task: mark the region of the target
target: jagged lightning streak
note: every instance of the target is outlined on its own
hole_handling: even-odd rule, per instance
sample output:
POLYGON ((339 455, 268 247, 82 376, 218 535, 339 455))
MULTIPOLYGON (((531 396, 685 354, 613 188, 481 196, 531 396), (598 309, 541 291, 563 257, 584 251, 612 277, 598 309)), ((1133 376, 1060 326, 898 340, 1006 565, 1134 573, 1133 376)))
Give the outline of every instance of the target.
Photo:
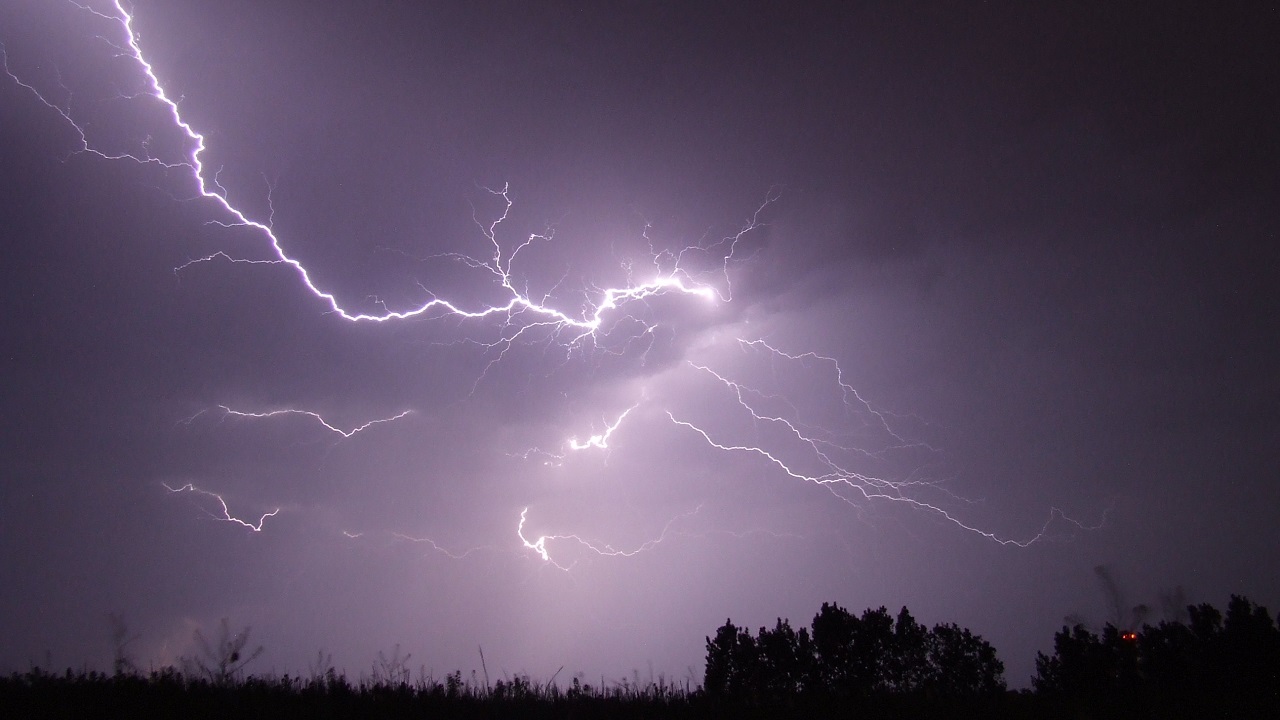
POLYGON ((846 408, 851 410, 857 408, 873 416, 882 430, 902 446, 924 447, 932 451, 936 449, 917 441, 908 441, 892 429, 885 412, 875 408, 859 394, 856 389, 844 381, 844 372, 837 359, 812 352, 791 354, 778 349, 762 339, 748 341, 739 337, 738 342, 742 348, 763 348, 774 356, 800 363, 815 361, 829 365, 833 368, 835 381, 839 388, 846 408))
MULTIPOLYGON (((186 121, 143 53, 131 14, 121 0, 113 0, 109 13, 71 2, 96 17, 119 28, 121 42, 106 41, 134 65, 142 78, 142 91, 122 98, 154 101, 186 143, 179 160, 165 159, 152 154, 149 141, 143 141, 141 153, 107 151, 94 146, 69 104, 51 101, 32 84, 23 81, 10 67, 1 45, 0 54, 6 74, 79 133, 77 153, 89 153, 108 160, 128 160, 188 173, 199 195, 215 204, 223 215, 215 224, 253 229, 267 242, 267 259, 238 258, 221 251, 185 263, 174 271, 217 259, 238 263, 285 265, 333 315, 350 322, 384 322, 418 317, 496 320, 502 331, 497 342, 480 344, 505 351, 514 342, 538 330, 569 347, 596 340, 627 317, 625 306, 665 294, 694 296, 710 301, 729 301, 733 293, 726 273, 743 237, 760 226, 762 212, 777 197, 772 190, 736 234, 676 252, 650 250, 652 267, 637 276, 627 264, 627 285, 592 289, 592 294, 577 313, 552 306, 550 292, 538 298, 519 288, 513 265, 522 252, 536 242, 551 239, 551 234, 531 234, 508 253, 497 233, 508 217, 513 203, 507 186, 487 191, 504 203, 501 213, 488 224, 475 220, 493 252, 483 260, 456 253, 449 256, 488 276, 505 298, 501 303, 469 307, 423 290, 428 298, 418 305, 394 311, 381 303, 382 313, 361 312, 345 307, 334 294, 318 287, 301 261, 288 253, 273 228, 272 217, 257 221, 231 203, 226 190, 204 165, 205 137, 186 121), (708 253, 715 250, 722 259, 723 289, 700 282, 684 263, 687 253, 708 253)), ((720 450, 755 453, 795 478, 823 485, 847 503, 853 500, 839 491, 848 488, 867 500, 890 500, 933 512, 958 526, 1005 544, 1025 546, 1043 537, 1049 525, 1030 541, 1006 540, 967 525, 943 509, 907 494, 908 486, 928 483, 889 480, 859 473, 832 459, 834 450, 853 450, 835 443, 833 436, 782 416, 757 411, 750 390, 703 366, 698 366, 737 394, 738 403, 756 422, 778 426, 809 447, 826 471, 810 475, 762 447, 713 439, 713 433, 667 412, 672 422, 698 432, 709 445, 720 450)), ((742 341, 744 345, 762 347, 787 360, 831 362, 847 405, 855 398, 902 447, 913 445, 894 432, 883 414, 871 408, 844 380, 836 360, 813 353, 786 354, 761 341, 742 341)), ((248 417, 268 417, 279 414, 309 414, 330 430, 348 438, 369 425, 346 431, 307 411, 278 411, 271 413, 245 413, 222 406, 225 412, 248 417)), ((620 419, 603 433, 585 440, 570 439, 568 449, 605 448, 620 419)), ((543 536, 531 543, 523 536, 524 514, 516 531, 525 546, 550 561, 546 548, 547 539, 581 539, 574 536, 543 536)), ((223 503, 225 517, 260 531, 262 520, 256 526, 231 517, 223 503)), ((1081 526, 1054 508, 1048 522, 1059 517, 1081 526)), ((658 325, 641 323, 649 336, 658 325)))
POLYGON ((566 440, 563 446, 567 451, 557 453, 534 447, 528 449, 520 453, 507 453, 508 456, 527 460, 537 455, 545 458, 542 464, 550 466, 559 466, 568 456, 568 452, 578 452, 593 449, 609 450, 608 440, 630 413, 640 406, 639 401, 625 410, 611 423, 607 423, 603 432, 589 436, 586 440, 580 440, 575 436, 566 440))
POLYGON ((570 450, 577 451, 587 450, 591 448, 608 449, 608 440, 621 424, 626 417, 640 405, 638 403, 624 410, 613 423, 607 425, 603 433, 590 436, 587 440, 581 441, 574 437, 567 440, 567 446, 570 450))
MULTIPOLYGON (((1049 536, 1049 529, 1055 520, 1061 520, 1083 530, 1096 529, 1102 525, 1089 526, 1069 517, 1056 507, 1051 508, 1047 519, 1038 532, 1028 539, 1011 539, 966 523, 953 512, 908 493, 915 487, 923 485, 938 489, 935 483, 917 480, 893 480, 863 473, 845 466, 832 457, 836 451, 849 451, 868 457, 875 454, 864 449, 841 446, 828 439, 818 437, 797 420, 758 410, 752 399, 770 396, 730 379, 706 366, 690 363, 691 367, 711 377, 732 392, 739 407, 744 410, 753 422, 776 428, 810 451, 809 461, 823 470, 815 473, 801 470, 797 463, 782 458, 782 449, 767 449, 759 445, 724 442, 717 439, 712 432, 669 411, 667 415, 671 422, 694 432, 713 448, 722 451, 754 455, 763 459, 790 478, 823 487, 843 502, 858 507, 857 498, 866 501, 884 501, 901 504, 932 514, 959 528, 1007 546, 1027 547, 1049 536)), ((905 447, 926 445, 909 443, 891 429, 884 415, 876 411, 843 380, 843 373, 834 359, 810 353, 790 354, 781 351, 762 341, 740 341, 744 346, 762 348, 780 358, 798 362, 813 359, 832 363, 847 405, 850 397, 855 398, 862 408, 876 417, 887 435, 905 447)))
MULTIPOLYGON (((488 259, 480 260, 463 255, 452 256, 475 269, 488 272, 509 298, 503 303, 467 308, 435 295, 414 307, 377 313, 358 312, 345 307, 334 294, 319 287, 301 261, 289 254, 269 223, 256 220, 231 203, 224 188, 209 174, 203 159, 207 139, 182 116, 177 101, 171 98, 142 49, 132 15, 119 0, 113 0, 114 12, 106 13, 72 2, 86 11, 118 25, 124 41, 122 45, 112 44, 122 55, 132 60, 145 80, 142 94, 157 101, 167 114, 173 127, 183 134, 190 148, 180 161, 166 161, 152 155, 144 143, 144 154, 104 152, 93 147, 83 127, 75 119, 69 109, 47 99, 32 85, 24 82, 4 64, 6 73, 69 123, 80 136, 80 151, 111 160, 130 159, 140 163, 187 169, 200 195, 218 205, 229 219, 213 222, 228 227, 246 227, 258 231, 269 245, 269 260, 252 260, 233 257, 222 251, 191 261, 181 267, 221 258, 235 262, 280 264, 290 268, 308 291, 323 302, 331 312, 344 320, 382 322, 418 317, 454 316, 465 319, 496 318, 512 331, 500 341, 508 344, 535 327, 568 334, 570 344, 592 338, 606 326, 606 317, 626 304, 663 294, 685 294, 712 301, 730 299, 731 293, 726 276, 724 292, 698 282, 680 266, 686 252, 708 250, 706 246, 656 254, 653 258, 654 272, 641 282, 598 290, 598 296, 577 316, 551 306, 545 297, 539 301, 517 288, 511 267, 519 254, 532 243, 548 236, 533 234, 507 254, 497 236, 498 227, 508 216, 512 203, 507 187, 490 191, 506 204, 500 216, 487 225, 476 221, 494 250, 488 259)), ((724 266, 732 259, 739 240, 760 225, 760 214, 776 197, 772 191, 739 232, 711 245, 725 247, 724 266)))
POLYGON ((455 560, 462 560, 473 554, 481 552, 485 550, 493 550, 492 546, 481 546, 473 547, 461 552, 453 551, 431 539, 424 537, 420 538, 411 536, 393 531, 392 535, 401 540, 419 544, 426 544, 434 551, 455 560))
MULTIPOLYGON (((252 419, 260 419, 291 416, 300 416, 312 418, 326 429, 347 439, 373 426, 392 422, 413 414, 413 410, 405 410, 393 416, 372 420, 348 429, 344 429, 334 425, 317 413, 310 411, 288 408, 279 410, 263 412, 252 412, 236 410, 224 405, 218 405, 217 409, 222 411, 225 417, 236 417, 252 419)), ((202 411, 182 422, 189 424, 206 411, 202 411)))
POLYGON ((657 537, 649 540, 630 550, 618 549, 609 544, 590 541, 576 534, 554 535, 542 535, 531 541, 524 533, 529 508, 525 507, 521 512, 517 528, 517 535, 525 549, 532 550, 545 562, 558 569, 567 572, 577 565, 577 561, 565 566, 552 559, 547 543, 556 540, 571 541, 581 547, 597 555, 607 557, 630 557, 652 549, 663 542, 671 533, 671 529, 678 521, 695 515, 701 511, 704 506, 700 505, 691 511, 675 516, 666 523, 657 537))
POLYGON ((211 517, 218 520, 235 523, 247 528, 254 532, 261 532, 266 519, 275 516, 282 510, 278 507, 262 515, 256 523, 250 522, 231 515, 228 505, 222 496, 216 493, 199 488, 190 483, 175 488, 166 483, 162 483, 163 487, 171 493, 179 493, 188 492, 215 498, 223 511, 221 516, 205 511, 211 517))

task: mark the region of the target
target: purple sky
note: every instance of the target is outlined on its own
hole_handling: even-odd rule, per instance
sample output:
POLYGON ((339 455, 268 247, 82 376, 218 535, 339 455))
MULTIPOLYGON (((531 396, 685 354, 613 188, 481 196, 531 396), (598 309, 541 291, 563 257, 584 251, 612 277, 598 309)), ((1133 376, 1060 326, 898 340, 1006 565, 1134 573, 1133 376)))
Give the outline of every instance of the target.
POLYGON ((1280 18, 1272 6, 1176 4, 1151 13, 1090 2, 1067 11, 1016 3, 869 3, 800 11, 785 3, 454 3, 142 2, 132 8, 140 48, 185 121, 205 137, 204 182, 228 202, 202 197, 191 167, 101 158, 95 152, 182 163, 194 148, 150 89, 113 5, 67 3, 8 3, 0 11, 0 34, 10 78, 0 77, 0 222, 4 235, 0 448, 0 667, 108 665, 110 612, 141 636, 129 649, 144 668, 195 653, 191 632, 229 618, 267 648, 251 670, 303 671, 321 648, 352 676, 397 645, 428 671, 478 670, 481 645, 491 674, 701 677, 705 637, 722 623, 807 625, 820 605, 909 607, 923 623, 959 622, 993 642, 1019 687, 1067 614, 1099 626, 1113 615, 1093 568, 1106 565, 1131 606, 1182 585, 1188 600, 1223 604, 1232 591, 1276 608, 1280 446, 1276 201, 1280 188, 1280 79, 1272 55, 1280 18), (463 318, 441 305, 412 318, 353 322, 342 315, 412 310, 435 297, 467 313, 527 299, 524 311, 463 318), (654 295, 600 308, 609 292, 653 284, 654 295), (272 237, 297 264, 232 262, 275 259, 272 237), (599 447, 571 450, 622 419, 599 447), (236 226, 230 207, 273 231, 236 226))

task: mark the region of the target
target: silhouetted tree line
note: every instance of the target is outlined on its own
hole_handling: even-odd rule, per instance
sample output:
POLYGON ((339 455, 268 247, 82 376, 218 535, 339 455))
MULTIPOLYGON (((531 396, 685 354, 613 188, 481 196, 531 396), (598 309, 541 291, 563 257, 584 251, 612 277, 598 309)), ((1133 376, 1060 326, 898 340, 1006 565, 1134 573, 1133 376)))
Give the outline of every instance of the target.
POLYGON ((1280 628, 1265 607, 1257 606, 1244 597, 1232 595, 1225 616, 1211 604, 1188 605, 1186 622, 1167 621, 1133 630, 1121 630, 1108 622, 1099 636, 1078 624, 1055 633, 1053 655, 1038 653, 1033 684, 1036 694, 1078 708, 1093 708, 1115 716, 1132 707, 1151 717, 1251 716, 1280 718, 1280 628))
POLYGON ((772 630, 762 626, 756 636, 729 621, 705 641, 707 649, 704 690, 710 696, 776 704, 801 696, 829 698, 867 698, 883 695, 920 695, 932 698, 971 699, 1000 695, 1005 689, 1003 666, 991 645, 968 630, 952 624, 939 624, 930 629, 919 624, 904 606, 894 619, 885 608, 868 609, 859 617, 833 603, 824 603, 809 628, 794 629, 780 617, 772 630))
POLYGON ((1191 606, 1175 620, 1124 631, 1109 623, 1098 635, 1078 624, 1055 633, 1052 655, 1038 654, 1032 691, 1006 692, 1002 665, 990 643, 954 623, 922 627, 904 607, 894 618, 884 607, 855 615, 835 604, 824 604, 808 628, 793 629, 786 619, 752 633, 727 621, 707 642, 704 685, 627 682, 590 686, 575 678, 567 688, 518 676, 492 682, 454 672, 439 681, 422 673, 413 682, 399 647, 388 656, 380 653, 371 678, 350 682, 321 654, 309 677, 242 675, 242 668, 260 652, 248 645, 248 628, 233 634, 225 620, 217 637, 199 644, 202 656, 184 664, 185 673, 171 666, 144 675, 124 652, 132 637, 120 622, 114 622, 115 672, 48 673, 37 668, 0 678, 0 718, 132 717, 236 718, 611 718, 914 718, 1103 719, 1280 718, 1280 627, 1266 609, 1233 595, 1224 614, 1209 604, 1191 606))

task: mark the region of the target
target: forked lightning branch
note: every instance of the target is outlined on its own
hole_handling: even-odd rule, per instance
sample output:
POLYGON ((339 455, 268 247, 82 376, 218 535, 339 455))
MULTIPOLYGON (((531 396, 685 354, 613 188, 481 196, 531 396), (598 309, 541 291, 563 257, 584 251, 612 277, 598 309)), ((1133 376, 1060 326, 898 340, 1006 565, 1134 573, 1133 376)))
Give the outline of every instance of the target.
MULTIPOLYGON (((148 141, 131 148, 98 147, 73 108, 65 88, 40 88, 12 68, 5 48, 0 47, 6 74, 47 109, 51 117, 75 130, 78 146, 74 153, 111 161, 129 161, 183 174, 201 199, 213 205, 221 216, 215 224, 252 230, 261 240, 264 256, 249 259, 220 250, 180 266, 184 273, 211 262, 278 266, 290 272, 300 290, 314 297, 327 314, 343 322, 380 324, 416 318, 454 318, 462 324, 497 329, 497 336, 474 342, 495 353, 485 371, 516 343, 538 340, 557 343, 569 349, 591 346, 619 328, 643 328, 636 336, 652 331, 652 322, 623 323, 639 310, 651 311, 647 301, 660 296, 683 297, 696 304, 733 302, 730 276, 746 238, 763 226, 763 213, 778 198, 772 190, 733 233, 677 251, 653 251, 642 269, 627 264, 625 285, 585 288, 586 303, 571 310, 530 294, 520 276, 518 262, 535 244, 554 241, 550 234, 534 234, 510 243, 502 235, 514 202, 508 186, 487 191, 500 201, 501 209, 493 219, 475 222, 486 248, 482 255, 449 255, 487 279, 487 290, 497 289, 504 300, 495 304, 473 305, 423 290, 424 298, 412 305, 373 312, 360 311, 317 283, 311 271, 288 248, 303 241, 278 236, 270 219, 255 218, 235 204, 205 162, 206 136, 183 117, 177 95, 164 86, 161 72, 148 60, 129 11, 119 0, 101 9, 72 2, 100 27, 98 36, 114 62, 127 62, 137 83, 135 91, 121 94, 120 101, 147 104, 161 113, 185 149, 171 156, 153 152, 148 141), (714 269, 706 270, 708 256, 714 269)), ((665 409, 653 414, 691 433, 717 452, 754 457, 780 481, 819 486, 845 504, 891 503, 905 506, 1001 544, 1024 547, 1050 536, 1050 526, 1058 520, 1078 529, 1086 527, 1053 508, 1040 531, 1024 539, 1005 538, 962 520, 956 511, 924 500, 916 491, 929 482, 895 479, 863 473, 839 457, 856 456, 860 448, 835 443, 836 430, 806 426, 797 415, 759 410, 762 393, 703 363, 689 363, 688 368, 715 392, 728 394, 729 405, 756 426, 768 426, 809 454, 806 467, 819 467, 819 473, 802 471, 778 449, 725 434, 730 431, 699 424, 665 409)), ((872 453, 915 444, 892 428, 888 416, 873 409, 846 381, 836 360, 809 352, 786 352, 757 339, 733 339, 746 351, 766 353, 778 362, 803 364, 820 392, 836 393, 851 411, 871 420, 888 443, 872 453)), ((568 533, 527 536, 528 510, 520 511, 515 535, 524 551, 555 567, 569 569, 552 556, 552 544, 565 541, 602 557, 627 557, 655 546, 668 536, 673 523, 693 513, 672 517, 658 537, 633 549, 619 549, 568 533)), ((245 410, 222 405, 214 409, 224 417, 247 421, 305 420, 345 441, 411 415, 410 409, 352 426, 339 426, 311 410, 291 408, 245 410)), ((640 398, 628 407, 596 415, 607 419, 601 430, 567 438, 559 451, 526 451, 561 461, 571 452, 609 452, 611 440, 635 422, 630 416, 649 400, 640 398)), ((221 495, 188 484, 167 488, 170 492, 195 494, 216 502, 212 517, 259 532, 278 508, 251 522, 234 517, 221 495)), ((399 538, 430 543, 436 550, 459 559, 470 553, 451 553, 433 541, 396 534, 399 538)), ((344 530, 344 536, 355 539, 362 534, 344 530)))

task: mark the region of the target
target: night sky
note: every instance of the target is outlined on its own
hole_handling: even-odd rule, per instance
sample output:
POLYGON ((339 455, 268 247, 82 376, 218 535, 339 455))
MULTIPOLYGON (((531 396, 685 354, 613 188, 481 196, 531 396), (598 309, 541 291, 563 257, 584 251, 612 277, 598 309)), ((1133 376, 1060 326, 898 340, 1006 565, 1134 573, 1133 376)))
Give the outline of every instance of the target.
POLYGON ((923 623, 958 622, 993 642, 1018 688, 1067 615, 1096 627, 1116 618, 1094 568, 1105 566, 1128 607, 1184 589, 1186 600, 1224 605, 1231 592, 1280 607, 1280 265, 1275 216, 1280 190, 1280 14, 1272 3, 986 3, 474 2, 138 2, 131 9, 141 50, 186 122, 203 135, 205 188, 272 231, 292 265, 280 262, 267 231, 242 225, 181 165, 194 149, 132 55, 117 7, 17 0, 0 6, 0 36, 10 78, 0 77, 0 400, 0 668, 110 666, 110 613, 139 635, 128 651, 144 670, 196 653, 192 632, 227 618, 267 649, 249 670, 303 673, 321 649, 352 677, 398 646, 429 672, 487 670, 546 679, 701 678, 705 637, 723 623, 806 625, 822 603, 910 610, 923 623), (527 299, 513 311, 466 318, 440 304, 408 319, 348 320, 418 308, 435 297, 469 314, 527 299), (603 308, 611 289, 654 289, 603 308))

